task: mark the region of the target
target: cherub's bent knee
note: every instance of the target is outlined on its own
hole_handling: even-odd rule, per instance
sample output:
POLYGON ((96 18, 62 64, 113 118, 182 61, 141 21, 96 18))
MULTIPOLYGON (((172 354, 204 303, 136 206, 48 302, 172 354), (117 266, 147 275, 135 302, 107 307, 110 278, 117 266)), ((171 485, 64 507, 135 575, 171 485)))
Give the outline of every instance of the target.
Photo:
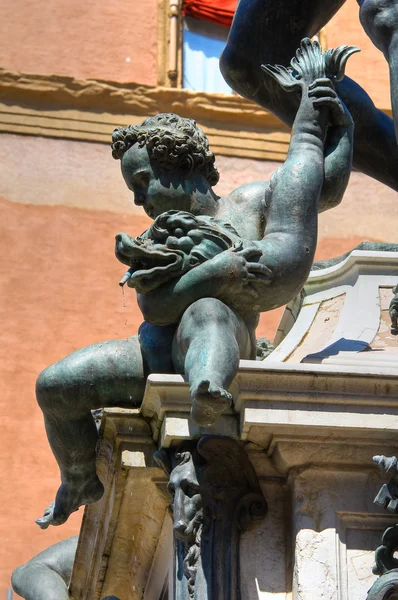
POLYGON ((185 312, 182 319, 185 325, 191 326, 197 328, 205 328, 210 325, 212 326, 229 321, 234 314, 231 309, 220 300, 213 298, 202 298, 193 303, 185 312))
POLYGON ((41 409, 45 412, 52 408, 54 408, 56 403, 59 409, 63 399, 62 386, 60 379, 60 370, 56 364, 50 366, 43 370, 39 375, 36 382, 36 393, 37 401, 41 409))
POLYGON ((28 583, 27 576, 27 565, 23 564, 15 568, 12 574, 11 579, 11 584, 14 591, 18 594, 22 596, 27 590, 26 584, 28 583))
POLYGON ((50 367, 48 367, 41 372, 38 377, 36 383, 36 394, 37 400, 39 405, 42 410, 46 409, 49 401, 50 401, 50 392, 51 388, 54 388, 53 379, 49 373, 50 367))

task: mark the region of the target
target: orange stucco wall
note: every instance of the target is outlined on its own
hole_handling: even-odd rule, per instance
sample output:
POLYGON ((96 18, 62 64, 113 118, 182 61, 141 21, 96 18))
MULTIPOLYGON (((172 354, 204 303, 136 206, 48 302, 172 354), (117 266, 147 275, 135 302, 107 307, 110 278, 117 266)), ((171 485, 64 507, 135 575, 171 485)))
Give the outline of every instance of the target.
MULTIPOLYGON (((0 15, 2 46, 0 58, 0 67, 23 72, 66 75, 82 78, 97 78, 120 82, 135 82, 156 85, 157 59, 157 0, 146 0, 142 2, 124 2, 120 0, 110 0, 105 3, 82 3, 77 0, 50 0, 38 3, 21 0, 4 0, 0 4, 0 15)), ((376 50, 362 29, 358 16, 358 5, 356 0, 349 0, 326 27, 327 44, 330 48, 340 44, 358 45, 362 50, 361 54, 353 57, 348 61, 347 73, 354 78, 368 91, 378 107, 388 108, 390 104, 388 82, 388 68, 381 53, 376 50)))
MULTIPOLYGON (((125 185, 120 172, 120 162, 112 159, 108 145, 47 138, 2 134, 0 146, 0 195, 13 202, 38 205, 63 205, 90 210, 106 210, 131 216, 132 223, 143 213, 133 203, 133 197, 125 185)), ((345 238, 350 235, 364 239, 371 237, 392 242, 396 240, 396 222, 389 217, 396 212, 396 192, 380 183, 358 172, 353 172, 344 200, 338 208, 319 215, 319 240, 345 238)), ((217 156, 217 166, 220 172, 220 181, 214 190, 220 195, 225 195, 243 184, 255 181, 268 180, 280 164, 276 162, 217 156)))
POLYGON ((101 211, 89 211, 61 206, 49 207, 12 203, 0 200, 2 219, 1 252, 6 259, 0 263, 0 323, 0 372, 1 388, 0 403, 2 418, 0 441, 0 505, 2 509, 0 513, 0 598, 5 599, 12 569, 56 541, 78 533, 82 510, 61 527, 41 531, 34 522, 54 496, 59 483, 58 469, 47 442, 41 412, 35 402, 34 391, 35 380, 40 370, 78 347, 102 340, 127 336, 136 332, 140 319, 132 294, 127 297, 124 308, 118 280, 124 269, 113 257, 113 242, 115 230, 126 229, 138 233, 146 227, 143 220, 128 221, 123 216, 101 211))
POLYGON ((79 78, 95 78, 123 82, 134 82, 156 85, 157 61, 157 0, 134 1, 110 0, 103 2, 82 2, 78 0, 50 0, 35 2, 27 0, 3 0, 0 4, 1 42, 0 67, 12 70, 30 73, 67 75, 79 78))

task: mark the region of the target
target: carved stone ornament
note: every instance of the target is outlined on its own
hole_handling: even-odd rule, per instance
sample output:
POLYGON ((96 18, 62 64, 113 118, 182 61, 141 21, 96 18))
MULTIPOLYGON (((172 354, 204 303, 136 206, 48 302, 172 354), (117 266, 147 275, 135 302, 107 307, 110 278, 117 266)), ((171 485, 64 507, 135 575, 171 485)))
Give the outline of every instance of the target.
POLYGON ((204 436, 198 440, 186 442, 176 449, 158 451, 154 457, 170 476, 168 488, 173 498, 172 506, 176 544, 176 591, 175 596, 177 600, 240 600, 239 535, 246 530, 251 520, 264 518, 267 513, 267 505, 254 470, 242 445, 230 438, 214 436, 204 436))
MULTIPOLYGON (((373 573, 380 576, 369 591, 367 600, 398 600, 398 561, 393 554, 398 550, 398 524, 387 529, 382 536, 382 544, 375 550, 375 565, 373 568, 373 573)), ((398 512, 398 461, 396 457, 386 457, 382 455, 373 457, 374 462, 382 472, 391 476, 389 482, 383 485, 375 498, 374 502, 382 506, 392 512, 398 512)))
POLYGON ((398 560, 394 557, 394 553, 398 548, 398 524, 387 529, 383 535, 382 540, 382 545, 377 548, 375 554, 376 564, 373 569, 374 573, 380 575, 379 579, 376 581, 368 593, 367 600, 398 600, 398 560))
POLYGON ((398 335, 398 284, 393 289, 394 296, 389 306, 389 312, 391 320, 391 333, 394 335, 398 335))
POLYGON ((390 479, 388 483, 383 485, 375 498, 374 503, 382 506, 391 512, 398 512, 398 461, 396 457, 386 457, 382 455, 380 456, 375 456, 373 459, 374 462, 383 473, 390 476, 390 479))

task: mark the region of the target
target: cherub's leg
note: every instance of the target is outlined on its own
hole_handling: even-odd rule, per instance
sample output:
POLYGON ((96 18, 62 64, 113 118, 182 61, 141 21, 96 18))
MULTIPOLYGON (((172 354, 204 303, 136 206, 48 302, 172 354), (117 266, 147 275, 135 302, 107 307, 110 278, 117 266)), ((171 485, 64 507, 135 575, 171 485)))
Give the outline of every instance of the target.
POLYGON ((263 73, 260 67, 263 63, 288 65, 304 37, 312 37, 330 20, 346 0, 274 0, 240 0, 233 21, 226 46, 221 59, 220 66, 224 76, 233 89, 275 113, 291 126, 297 111, 299 99, 291 94, 284 92, 272 78, 263 73))
POLYGON ((78 536, 74 536, 51 546, 34 557, 26 563, 16 568, 12 575, 12 586, 15 592, 21 596, 26 600, 69 600, 68 587, 71 575, 77 546, 78 536))
POLYGON ((46 430, 49 442, 60 469, 62 483, 57 493, 55 501, 36 522, 41 528, 61 524, 66 521, 70 514, 82 505, 97 501, 102 496, 103 487, 96 473, 96 456, 97 430, 90 410, 106 406, 138 406, 142 400, 145 384, 145 380, 140 345, 137 336, 133 338, 96 344, 77 351, 44 370, 38 377, 36 389, 38 402, 44 414, 46 430))
POLYGON ((391 99, 395 125, 395 131, 398 139, 398 4, 397 0, 357 0, 360 7, 360 19, 365 31, 376 47, 383 52, 385 58, 389 65, 390 73, 390 79, 391 99))
MULTIPOLYGON (((299 99, 296 94, 290 94, 281 89, 272 78, 262 72, 260 65, 266 63, 288 65, 302 38, 312 36, 324 26, 343 4, 345 0, 246 0, 240 0, 231 29, 227 44, 221 59, 220 66, 226 81, 234 90, 274 113, 290 127, 293 123, 299 104, 299 99)), ((336 90, 352 115, 355 123, 354 140, 354 165, 365 173, 398 190, 398 151, 392 119, 376 108, 367 93, 357 84, 346 76, 340 83, 336 84, 336 90)), ((375 3, 379 0, 368 0, 375 3)), ((389 0, 393 5, 395 0, 389 0)))
POLYGON ((230 406, 232 398, 227 390, 236 374, 240 358, 253 358, 255 354, 255 345, 254 334, 250 332, 243 319, 222 302, 213 298, 204 298, 194 303, 187 309, 182 318, 174 339, 173 348, 173 359, 176 370, 184 374, 185 378, 189 381, 192 404, 191 414, 196 423, 203 426, 208 426, 214 424, 220 414, 230 406))

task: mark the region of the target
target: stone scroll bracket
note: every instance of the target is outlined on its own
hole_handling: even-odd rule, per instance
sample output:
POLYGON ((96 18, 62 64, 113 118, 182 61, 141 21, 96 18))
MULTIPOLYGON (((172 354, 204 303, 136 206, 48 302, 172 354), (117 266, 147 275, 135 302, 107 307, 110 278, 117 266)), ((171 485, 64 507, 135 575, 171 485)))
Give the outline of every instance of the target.
POLYGON ((176 553, 175 600, 240 600, 240 564, 239 542, 241 533, 247 530, 252 520, 266 517, 268 507, 253 467, 242 444, 227 437, 207 435, 184 443, 176 448, 159 450, 155 455, 155 459, 169 475, 168 489, 173 498, 172 504, 176 553))

